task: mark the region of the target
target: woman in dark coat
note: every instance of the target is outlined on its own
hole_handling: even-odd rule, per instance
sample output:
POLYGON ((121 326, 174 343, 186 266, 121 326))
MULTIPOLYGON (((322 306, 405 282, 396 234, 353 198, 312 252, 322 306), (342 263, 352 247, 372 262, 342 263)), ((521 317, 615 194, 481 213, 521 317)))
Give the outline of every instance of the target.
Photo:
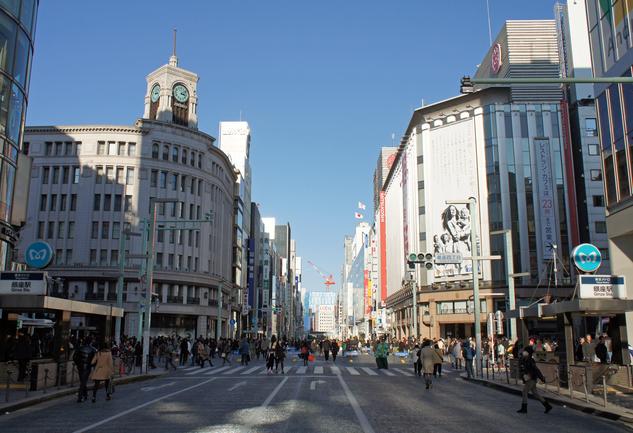
POLYGON ((333 362, 336 362, 336 357, 338 353, 339 349, 339 346, 336 340, 333 340, 331 346, 331 353, 333 358, 333 362))

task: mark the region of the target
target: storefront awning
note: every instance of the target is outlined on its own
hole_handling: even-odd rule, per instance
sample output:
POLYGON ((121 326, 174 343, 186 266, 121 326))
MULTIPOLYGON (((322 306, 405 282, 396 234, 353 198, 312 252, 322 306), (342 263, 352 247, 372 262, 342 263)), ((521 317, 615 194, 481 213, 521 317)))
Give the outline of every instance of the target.
POLYGON ((103 316, 123 317, 124 311, 122 308, 113 307, 108 305, 102 305, 41 295, 28 295, 20 294, 18 295, 4 295, 0 296, 0 309, 9 312, 38 312, 49 313, 55 311, 67 311, 74 313, 103 316))

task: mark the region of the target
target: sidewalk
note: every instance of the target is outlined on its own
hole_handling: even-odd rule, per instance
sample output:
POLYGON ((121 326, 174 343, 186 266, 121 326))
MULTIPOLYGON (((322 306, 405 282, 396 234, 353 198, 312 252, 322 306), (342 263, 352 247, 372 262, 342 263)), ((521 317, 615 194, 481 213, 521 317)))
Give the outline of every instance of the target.
MULTIPOLYGON (((6 390, 6 384, 0 384, 0 416, 27 407, 34 406, 57 398, 77 394, 79 386, 79 381, 77 377, 71 387, 70 384, 63 385, 58 388, 53 382, 44 394, 44 390, 29 391, 27 398, 25 385, 21 384, 11 386, 9 392, 9 402, 6 402, 7 391, 6 390)), ((114 380, 115 386, 119 386, 132 383, 151 380, 161 376, 167 372, 163 368, 152 370, 147 374, 116 374, 114 380)), ((92 391, 92 385, 93 381, 88 381, 88 388, 92 391)))
MULTIPOLYGON (((614 420, 633 423, 633 393, 627 388, 618 388, 608 387, 607 404, 605 408, 603 394, 588 394, 588 403, 583 392, 573 391, 573 399, 570 395, 569 389, 560 388, 560 396, 556 387, 548 386, 546 392, 546 386, 539 381, 538 388, 542 396, 553 405, 563 406, 568 408, 614 420)), ((517 385, 511 376, 508 384, 504 371, 500 379, 496 374, 495 379, 474 377, 467 378, 466 373, 460 373, 461 377, 468 381, 516 395, 522 395, 523 384, 520 380, 517 385)), ((529 405, 536 410, 542 410, 540 406, 529 405)), ((534 400, 530 392, 530 399, 534 400)))

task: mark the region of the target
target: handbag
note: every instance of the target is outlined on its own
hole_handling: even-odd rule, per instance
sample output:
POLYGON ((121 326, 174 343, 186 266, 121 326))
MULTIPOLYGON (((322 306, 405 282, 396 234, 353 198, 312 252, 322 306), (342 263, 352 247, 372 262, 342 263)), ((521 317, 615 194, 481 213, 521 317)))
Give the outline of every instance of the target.
POLYGON ((110 376, 110 378, 107 389, 107 394, 112 394, 115 392, 115 388, 113 376, 110 376))

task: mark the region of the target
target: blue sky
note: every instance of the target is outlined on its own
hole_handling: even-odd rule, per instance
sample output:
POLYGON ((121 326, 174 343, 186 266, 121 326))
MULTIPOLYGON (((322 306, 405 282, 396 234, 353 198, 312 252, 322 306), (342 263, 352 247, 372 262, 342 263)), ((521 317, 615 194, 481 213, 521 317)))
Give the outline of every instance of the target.
MULTIPOLYGON (((358 221, 353 214, 358 211, 371 223, 373 219, 372 177, 381 147, 391 146, 393 133, 397 142, 406 129, 413 109, 458 95, 460 77, 473 74, 490 47, 486 0, 419 1, 186 1, 79 1, 60 0, 40 2, 27 119, 27 126, 98 124, 131 125, 143 114, 147 74, 167 63, 173 48, 173 29, 178 29, 177 53, 180 67, 198 74, 199 130, 218 138, 219 121, 248 120, 251 130, 251 164, 253 171, 253 197, 264 217, 275 217, 280 225, 288 221, 297 244, 297 255, 303 258, 303 285, 310 290, 324 290, 323 280, 307 263, 308 259, 335 277, 334 291, 340 287, 340 271, 344 259, 343 242, 345 234, 352 234, 358 221), (359 201, 368 206, 365 211, 356 209, 359 201)), ((553 19, 555 0, 490 0, 490 15, 493 40, 506 20, 553 19)))

